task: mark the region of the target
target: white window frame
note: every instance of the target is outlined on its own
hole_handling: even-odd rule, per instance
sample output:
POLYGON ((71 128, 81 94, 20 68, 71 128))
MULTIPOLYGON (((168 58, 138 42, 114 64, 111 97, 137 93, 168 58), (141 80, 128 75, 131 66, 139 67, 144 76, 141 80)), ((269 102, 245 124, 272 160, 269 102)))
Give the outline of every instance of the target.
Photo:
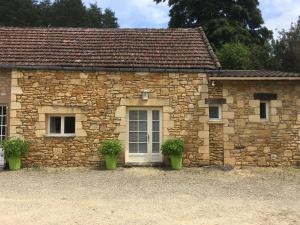
POLYGON ((47 126, 48 134, 47 136, 52 137, 75 137, 76 135, 76 116, 74 115, 60 115, 50 114, 52 115, 48 115, 48 122, 47 126), (64 133, 65 123, 65 117, 74 117, 75 119, 75 133, 64 133), (50 122, 51 117, 60 117, 61 119, 61 129, 60 133, 51 133, 51 129, 50 122))
MULTIPOLYGON (((8 109, 7 105, 4 105, 0 104, 0 107, 6 108, 6 113, 4 114, 3 112, 1 115, 0 120, 4 118, 4 117, 6 118, 5 123, 1 123, 0 130, 0 132, 5 130, 5 135, 1 135, 0 137, 0 141, 4 141, 8 134, 7 135, 8 125, 7 127, 8 119, 8 109)), ((4 153, 2 148, 0 145, 0 168, 4 167, 5 163, 4 157, 4 153)), ((0 121, 0 122, 4 122, 2 121, 0 121)))
MULTIPOLYGON (((260 101, 260 105, 261 103, 265 103, 266 109, 266 118, 261 118, 261 112, 260 114, 259 117, 260 115, 260 120, 264 122, 265 121, 269 121, 270 106, 270 102, 268 101, 260 101)), ((260 110, 260 106, 259 104, 259 108, 260 110)))
MULTIPOLYGON (((5 140, 8 134, 7 133, 8 127, 7 122, 8 124, 8 107, 5 105, 0 104, 0 107, 6 108, 6 113, 5 115, 3 114, 0 115, 0 120, 5 118, 6 123, 5 121, 5 123, 1 123, 0 128, 0 132, 3 131, 5 132, 5 135, 4 135, 1 134, 0 138, 0 142, 5 140)), ((1 120, 0 122, 2 122, 1 120)))
POLYGON ((209 121, 221 121, 222 119, 222 105, 220 104, 211 104, 210 103, 209 108, 212 107, 218 107, 219 115, 219 117, 217 118, 210 118, 210 114, 209 117, 209 121))

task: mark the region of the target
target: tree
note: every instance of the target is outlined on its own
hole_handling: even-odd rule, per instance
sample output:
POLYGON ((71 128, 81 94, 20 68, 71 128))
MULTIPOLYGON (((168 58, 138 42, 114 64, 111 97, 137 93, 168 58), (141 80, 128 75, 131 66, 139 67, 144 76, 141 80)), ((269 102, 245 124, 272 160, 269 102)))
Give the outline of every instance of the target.
POLYGON ((85 7, 82 0, 55 0, 54 2, 50 0, 43 0, 39 1, 35 0, 0 0, 0 26, 25 26, 32 27, 37 26, 46 27, 50 26, 55 27, 93 27, 97 28, 108 27, 114 28, 118 27, 117 17, 116 19, 114 12, 109 9, 105 9, 104 14, 97 4, 91 4, 89 8, 85 7))
POLYGON ((51 18, 53 13, 52 12, 52 7, 51 0, 42 0, 38 6, 40 14, 40 18, 41 22, 40 25, 43 26, 50 26, 52 22, 52 18, 51 18))
POLYGON ((274 62, 271 52, 272 52, 272 48, 270 44, 268 42, 267 44, 261 45, 254 45, 250 46, 250 53, 251 51, 249 62, 249 69, 272 69, 273 65, 273 60, 274 62))
POLYGON ((279 39, 273 42, 273 51, 275 64, 274 68, 279 70, 291 72, 300 72, 300 16, 297 22, 297 23, 291 25, 290 29, 288 31, 284 30, 281 30, 279 39))
POLYGON ((104 14, 101 9, 101 8, 98 7, 97 4, 92 4, 91 3, 90 8, 87 9, 87 13, 86 17, 85 24, 86 27, 105 28, 118 28, 119 26, 117 20, 116 16, 115 18, 115 13, 109 9, 105 9, 104 14))
POLYGON ((0 0, 0 26, 22 26, 20 27, 28 26, 38 26, 40 22, 39 12, 36 3, 36 1, 30 0, 0 0))
POLYGON ((226 43, 228 44, 224 44, 222 48, 217 52, 218 57, 224 69, 238 69, 240 70, 245 69, 249 69, 249 65, 251 54, 251 52, 249 48, 243 44, 239 43, 226 43))
POLYGON ((87 12, 85 20, 85 26, 88 27, 101 28, 102 26, 102 10, 96 5, 98 4, 92 4, 91 3, 90 8, 87 9, 87 12))
POLYGON ((86 9, 81 0, 55 0, 52 6, 51 15, 51 26, 58 27, 81 27, 85 25, 84 23, 84 19, 86 15, 86 9))
POLYGON ((225 43, 239 42, 249 46, 253 44, 260 45, 266 45, 272 36, 272 32, 263 26, 264 22, 262 17, 261 12, 258 8, 259 4, 258 0, 180 0, 153 0, 158 3, 167 1, 170 7, 170 20, 169 25, 171 28, 186 27, 197 27, 202 26, 204 29, 210 41, 215 49, 220 49, 225 43))
POLYGON ((105 11, 103 15, 102 22, 104 28, 117 28, 119 27, 117 19, 115 16, 115 14, 112 10, 108 9, 105 9, 105 11))
POLYGON ((217 51, 218 57, 224 69, 235 69, 239 70, 244 69, 248 69, 252 70, 259 69, 268 69, 272 67, 273 60, 269 52, 271 51, 269 46, 262 46, 254 45, 248 48, 246 45, 236 42, 228 43, 223 45, 221 49, 217 51))

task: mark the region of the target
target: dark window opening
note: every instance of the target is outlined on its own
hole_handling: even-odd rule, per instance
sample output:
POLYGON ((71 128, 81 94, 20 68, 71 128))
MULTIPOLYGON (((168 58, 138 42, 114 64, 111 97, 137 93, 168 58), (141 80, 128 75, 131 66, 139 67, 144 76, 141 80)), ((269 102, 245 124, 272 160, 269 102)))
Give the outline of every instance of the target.
POLYGON ((61 117, 50 117, 50 133, 55 134, 60 134, 61 132, 61 117))
POLYGON ((49 132, 50 134, 61 135, 66 135, 75 134, 75 116, 51 116, 49 120, 49 132))
POLYGON ((66 134, 74 134, 75 132, 75 117, 65 117, 64 132, 66 134))
POLYGON ((219 106, 209 106, 209 118, 212 119, 220 119, 220 113, 219 106))
POLYGON ((268 117, 268 108, 267 110, 268 104, 265 102, 261 102, 260 105, 260 118, 263 119, 267 119, 268 117))

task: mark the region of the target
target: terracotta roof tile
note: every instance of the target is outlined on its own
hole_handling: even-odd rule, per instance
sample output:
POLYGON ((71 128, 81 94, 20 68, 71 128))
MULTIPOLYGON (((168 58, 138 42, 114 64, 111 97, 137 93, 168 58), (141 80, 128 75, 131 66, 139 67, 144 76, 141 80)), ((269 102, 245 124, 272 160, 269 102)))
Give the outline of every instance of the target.
POLYGON ((31 66, 52 67, 82 67, 133 68, 187 69, 218 69, 220 65, 208 42, 202 29, 201 28, 193 29, 97 29, 63 28, 14 28, 0 27, 0 67, 26 67, 31 66))

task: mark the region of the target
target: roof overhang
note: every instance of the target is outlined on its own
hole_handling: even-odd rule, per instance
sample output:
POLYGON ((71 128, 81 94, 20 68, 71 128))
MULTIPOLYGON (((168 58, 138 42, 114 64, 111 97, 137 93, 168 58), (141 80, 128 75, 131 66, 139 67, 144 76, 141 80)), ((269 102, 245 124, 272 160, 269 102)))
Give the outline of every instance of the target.
POLYGON ((288 80, 300 80, 300 77, 222 77, 210 76, 209 79, 212 80, 220 80, 227 81, 225 80, 232 81, 242 81, 240 80, 249 81, 271 81, 288 80))
POLYGON ((101 71, 108 72, 147 72, 160 73, 158 72, 165 73, 216 73, 217 70, 215 70, 204 68, 171 68, 149 67, 97 67, 93 67, 87 66, 83 67, 61 66, 46 66, 42 65, 40 66, 36 65, 32 66, 26 65, 0 65, 0 69, 25 70, 55 70, 76 71, 93 71, 97 72, 101 71))

